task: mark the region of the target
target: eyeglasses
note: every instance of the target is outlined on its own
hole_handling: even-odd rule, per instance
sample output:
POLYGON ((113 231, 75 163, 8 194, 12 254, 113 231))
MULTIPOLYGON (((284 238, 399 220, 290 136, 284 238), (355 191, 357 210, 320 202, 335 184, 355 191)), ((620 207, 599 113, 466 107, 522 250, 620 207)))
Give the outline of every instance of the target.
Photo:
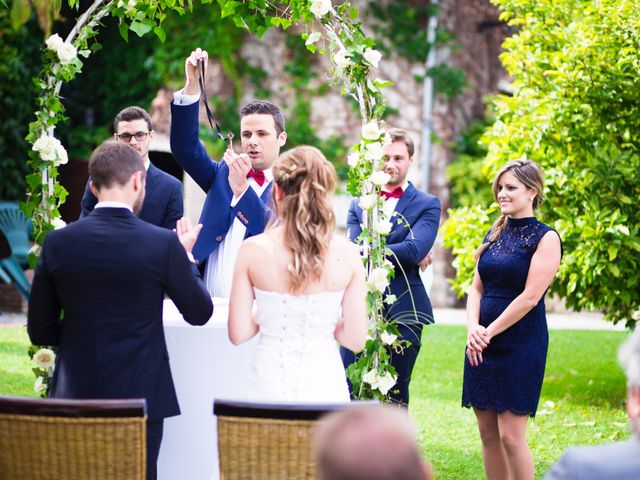
POLYGON ((144 140, 148 137, 149 133, 150 132, 144 132, 140 131, 142 132, 137 132, 133 134, 129 133, 116 134, 116 137, 120 140, 126 143, 130 143, 133 137, 139 142, 143 141, 144 140))

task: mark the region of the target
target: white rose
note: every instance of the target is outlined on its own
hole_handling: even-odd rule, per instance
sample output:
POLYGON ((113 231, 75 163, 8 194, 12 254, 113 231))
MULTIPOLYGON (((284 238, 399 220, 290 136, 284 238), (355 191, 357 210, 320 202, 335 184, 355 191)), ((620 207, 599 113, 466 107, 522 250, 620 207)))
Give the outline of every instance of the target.
POLYGON ((397 339, 397 335, 391 334, 387 332, 382 332, 380 336, 381 339, 384 344, 388 345, 392 345, 395 341, 397 339))
POLYGON ((68 163, 68 155, 66 150, 59 141, 56 147, 56 155, 58 160, 57 164, 64 164, 68 163))
POLYGON ((310 11, 319 19, 323 17, 330 11, 332 6, 330 0, 313 0, 310 7, 310 11))
POLYGON ((372 227, 373 231, 381 235, 387 235, 391 232, 392 226, 391 222, 384 219, 375 219, 372 227))
POLYGON ((365 210, 369 210, 375 206, 376 204, 377 196, 374 194, 370 194, 368 195, 364 195, 359 198, 359 202, 358 203, 361 209, 365 210))
POLYGON ((39 394, 45 391, 47 387, 45 383, 44 382, 43 377, 38 376, 35 381, 34 386, 34 390, 35 394, 39 394))
POLYGON ((373 120, 363 126, 361 134, 362 138, 369 140, 378 140, 383 133, 378 124, 377 120, 373 120))
POLYGON ((54 227, 55 231, 56 230, 63 228, 67 225, 66 222, 59 217, 55 217, 51 222, 54 227))
POLYGON ((389 284, 388 274, 387 269, 378 267, 373 269, 370 273, 368 281, 370 287, 380 292, 384 292, 389 284))
POLYGON ((334 63, 339 67, 346 67, 350 62, 349 58, 346 51, 347 50, 341 49, 334 54, 333 59, 334 63))
POLYGON ((378 376, 377 387, 380 392, 385 396, 391 388, 396 384, 396 379, 388 371, 382 376, 378 376))
POLYGON ((393 143, 393 140, 391 136, 388 132, 385 132, 383 140, 383 146, 387 146, 393 143))
POLYGON ((365 158, 369 161, 376 161, 382 159, 384 155, 384 151, 383 146, 380 142, 371 143, 366 145, 366 149, 364 154, 365 158))
POLYGON ((45 41, 47 48, 53 51, 57 52, 58 50, 62 45, 64 43, 61 37, 57 34, 53 34, 45 41))
POLYGON ((31 149, 39 153, 40 157, 43 161, 54 161, 57 157, 57 148, 60 144, 59 140, 54 137, 50 136, 45 133, 40 136, 31 149))
POLYGON ((62 65, 70 64, 77 56, 77 50, 72 44, 65 42, 57 49, 57 53, 59 58, 62 65))
POLYGON ((636 321, 640 321, 640 309, 635 311, 631 314, 631 318, 636 321))
POLYGON ((55 353, 51 349, 45 348, 41 348, 33 355, 33 360, 40 368, 45 369, 51 368, 54 364, 55 358, 55 353))
POLYGON ((135 8, 136 4, 136 0, 129 0, 127 6, 128 4, 129 9, 131 9, 135 8))
POLYGON ((375 171, 370 177, 370 181, 376 185, 381 186, 386 185, 392 177, 390 175, 383 171, 375 171))
POLYGON ((361 158, 359 153, 354 152, 350 154, 349 154, 347 158, 347 162, 349 166, 353 168, 357 166, 360 161, 361 158))
POLYGON ((389 305, 391 305, 397 301, 397 296, 392 294, 386 296, 384 302, 388 304, 389 305))
POLYGON ((362 381, 369 384, 374 388, 377 388, 377 383, 378 377, 377 373, 375 369, 372 369, 364 375, 363 376, 362 381))
POLYGON ((369 63, 372 67, 377 68, 380 60, 382 56, 382 54, 378 51, 377 50, 368 48, 369 49, 366 49, 363 55, 365 60, 369 63))

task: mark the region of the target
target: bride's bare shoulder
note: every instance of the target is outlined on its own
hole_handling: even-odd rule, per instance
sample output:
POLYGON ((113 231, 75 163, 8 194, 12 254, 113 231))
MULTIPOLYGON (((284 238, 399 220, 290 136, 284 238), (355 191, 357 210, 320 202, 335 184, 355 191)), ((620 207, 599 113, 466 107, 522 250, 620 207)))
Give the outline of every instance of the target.
POLYGON ((358 246, 345 237, 339 236, 334 236, 332 240, 332 246, 335 250, 334 251, 342 256, 346 256, 359 259, 360 254, 360 250, 358 246))

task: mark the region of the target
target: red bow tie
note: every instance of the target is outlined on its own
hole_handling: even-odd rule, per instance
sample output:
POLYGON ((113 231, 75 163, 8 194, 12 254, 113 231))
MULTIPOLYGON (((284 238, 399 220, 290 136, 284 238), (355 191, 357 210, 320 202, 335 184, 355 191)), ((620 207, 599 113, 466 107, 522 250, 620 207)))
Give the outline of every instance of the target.
POLYGON ((382 190, 380 192, 380 196, 383 196, 385 200, 387 200, 391 198, 395 198, 399 199, 403 196, 404 192, 401 186, 397 186, 394 190, 390 192, 382 190))
POLYGON ((252 168, 247 174, 247 178, 253 178, 259 186, 261 186, 265 183, 266 179, 264 172, 265 171, 256 171, 256 170, 252 168))

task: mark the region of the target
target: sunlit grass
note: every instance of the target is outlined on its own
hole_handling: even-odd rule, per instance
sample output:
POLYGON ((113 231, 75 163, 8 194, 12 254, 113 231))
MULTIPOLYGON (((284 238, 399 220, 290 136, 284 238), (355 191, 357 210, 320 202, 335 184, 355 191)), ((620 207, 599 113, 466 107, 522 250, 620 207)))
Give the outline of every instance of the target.
MULTIPOLYGON (((537 478, 541 478, 567 447, 572 445, 595 444, 627 437, 626 415, 624 411, 625 383, 624 376, 616 361, 617 349, 625 337, 625 332, 558 330, 552 329, 545 378, 537 416, 529 422, 528 439, 536 463, 537 478)), ((422 349, 412 379, 410 410, 419 431, 420 441, 425 456, 431 460, 437 479, 475 480, 484 478, 479 437, 473 411, 460 407, 466 327, 442 326, 436 324, 425 329, 422 349)))
MULTIPOLYGON (((529 423, 528 438, 536 462, 537 478, 541 478, 567 447, 573 445, 601 443, 628 437, 624 410, 625 384, 624 376, 616 361, 617 348, 626 336, 624 332, 552 330, 545 379, 537 417, 529 423)), ((452 480, 476 480, 484 478, 480 443, 473 412, 460 406, 463 364, 463 351, 466 334, 465 327, 436 325, 425 328, 422 349, 414 372, 411 390, 411 413, 419 430, 420 442, 425 456, 433 463, 437 479, 452 480)), ((34 396, 32 366, 27 354, 28 340, 24 326, 0 327, 0 395, 34 396)))

